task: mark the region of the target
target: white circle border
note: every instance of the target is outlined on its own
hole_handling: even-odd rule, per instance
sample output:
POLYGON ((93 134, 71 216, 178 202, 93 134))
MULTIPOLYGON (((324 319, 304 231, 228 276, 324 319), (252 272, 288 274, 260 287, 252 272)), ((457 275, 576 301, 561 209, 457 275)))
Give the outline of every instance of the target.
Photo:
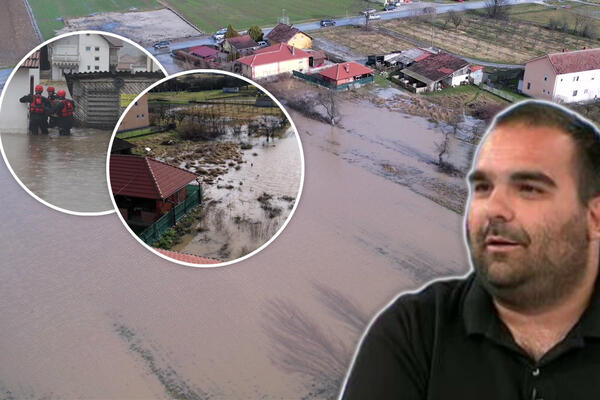
POLYGON ((303 148, 299 133, 292 119, 287 111, 279 101, 272 94, 259 84, 243 76, 228 71, 213 69, 194 69, 183 71, 169 75, 148 87, 133 100, 132 100, 119 119, 113 131, 109 145, 109 149, 107 153, 106 168, 107 186, 115 209, 114 210, 125 227, 134 238, 147 249, 160 257, 173 263, 185 266, 197 268, 214 268, 223 267, 243 261, 257 254, 264 249, 270 244, 281 234, 293 217, 300 201, 304 185, 305 171, 305 161, 303 148), (272 237, 256 249, 249 253, 236 259, 213 264, 199 264, 186 262, 172 258, 158 251, 143 241, 132 231, 119 211, 113 194, 110 179, 110 158, 112 146, 119 126, 127 113, 140 98, 155 87, 169 80, 183 75, 196 74, 201 74, 208 73, 223 75, 228 75, 242 80, 256 87, 266 94, 275 102, 285 115, 294 131, 299 149, 301 162, 301 176, 296 199, 293 208, 283 224, 272 237))
MULTIPOLYGON (((0 116, 2 115, 1 110, 5 95, 13 77, 21 66, 32 54, 51 43, 62 38, 77 35, 90 34, 110 36, 126 42, 134 46, 145 54, 150 57, 153 62, 158 66, 165 77, 169 76, 168 72, 150 52, 139 44, 130 39, 124 37, 110 32, 91 30, 83 30, 79 31, 65 33, 51 38, 36 46, 33 50, 29 51, 13 69, 6 82, 0 96, 0 116)), ((55 205, 43 199, 28 188, 20 179, 11 166, 5 151, 0 134, 0 151, 6 165, 13 177, 17 182, 28 194, 41 203, 48 207, 60 212, 72 215, 81 216, 98 216, 107 215, 115 212, 115 208, 103 211, 94 212, 78 211, 69 210, 55 205)), ((107 150, 107 154, 110 154, 110 149, 112 145, 112 137, 107 150)), ((116 126, 119 126, 121 120, 120 118, 116 126)))

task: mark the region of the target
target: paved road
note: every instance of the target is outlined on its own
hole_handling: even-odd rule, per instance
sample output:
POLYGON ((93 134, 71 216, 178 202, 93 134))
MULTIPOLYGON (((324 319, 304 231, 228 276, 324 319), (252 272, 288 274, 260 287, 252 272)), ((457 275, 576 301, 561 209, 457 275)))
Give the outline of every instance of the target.
MULTIPOLYGON (((400 6, 397 10, 379 12, 376 14, 381 16, 381 20, 387 20, 414 16, 416 11, 426 7, 435 7, 438 14, 449 12, 450 10, 461 11, 485 8, 487 4, 485 0, 452 4, 422 3, 414 3, 404 6, 400 6)), ((158 59, 169 72, 175 67, 172 57, 168 56, 170 51, 196 46, 216 43, 212 37, 207 36, 199 38, 173 43, 171 44, 170 49, 161 50, 157 51, 151 47, 147 48, 152 54, 156 55, 158 59)), ((365 20, 364 16, 353 16, 351 17, 341 18, 335 19, 337 26, 365 24, 365 20)), ((306 23, 295 24, 296 27, 307 32, 321 29, 319 21, 306 23)), ((538 3, 540 0, 506 0, 507 5, 513 5, 531 3, 538 3)), ((467 60, 471 63, 485 64, 478 60, 467 60)), ((265 35, 273 28, 264 28, 263 31, 265 35)), ((497 64, 497 66, 505 66, 502 64, 497 64)), ((491 65, 494 63, 487 63, 491 65)))

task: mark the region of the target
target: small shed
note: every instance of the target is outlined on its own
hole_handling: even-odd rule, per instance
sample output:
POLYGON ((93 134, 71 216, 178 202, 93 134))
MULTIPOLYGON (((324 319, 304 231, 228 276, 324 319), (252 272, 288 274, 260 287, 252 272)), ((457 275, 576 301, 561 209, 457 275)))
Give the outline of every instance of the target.
POLYGON ((222 45, 224 51, 230 54, 233 59, 236 59, 242 56, 246 56, 251 54, 260 46, 248 35, 239 36, 225 39, 222 45))
POLYGON ((322 79, 333 87, 336 88, 345 84, 359 84, 372 82, 373 76, 373 70, 356 62, 351 61, 334 65, 334 66, 324 69, 318 72, 322 79))
POLYGON ((150 157, 144 157, 133 155, 111 154, 109 167, 112 192, 119 210, 129 225, 146 226, 151 224, 178 204, 186 200, 187 193, 186 186, 197 179, 197 175, 184 169, 175 167, 150 157))
POLYGON ((281 43, 302 49, 310 49, 312 46, 312 37, 297 28, 286 24, 280 23, 272 29, 265 37, 271 44, 277 44, 281 43))

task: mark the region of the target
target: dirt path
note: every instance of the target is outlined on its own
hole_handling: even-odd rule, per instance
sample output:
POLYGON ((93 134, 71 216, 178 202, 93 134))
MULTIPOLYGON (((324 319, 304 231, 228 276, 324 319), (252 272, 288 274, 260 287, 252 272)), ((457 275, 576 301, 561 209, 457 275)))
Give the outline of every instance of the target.
POLYGON ((4 38, 0 43, 0 68, 5 67, 10 67, 16 65, 20 60, 24 56, 32 49, 41 42, 33 26, 24 0, 0 0, 0 7, 3 11, 0 14, 0 37, 4 38))

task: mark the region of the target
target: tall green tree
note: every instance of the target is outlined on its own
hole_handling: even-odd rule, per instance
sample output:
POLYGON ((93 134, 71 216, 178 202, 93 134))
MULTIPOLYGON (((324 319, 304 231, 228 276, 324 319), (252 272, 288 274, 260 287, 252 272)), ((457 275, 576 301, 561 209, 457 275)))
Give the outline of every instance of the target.
POLYGON ((226 39, 234 37, 240 36, 239 34, 231 24, 229 24, 227 28, 227 31, 224 36, 225 38, 226 39))
POLYGON ((253 40, 257 42, 263 40, 264 35, 262 30, 259 26, 255 25, 251 26, 248 30, 248 34, 253 40))

